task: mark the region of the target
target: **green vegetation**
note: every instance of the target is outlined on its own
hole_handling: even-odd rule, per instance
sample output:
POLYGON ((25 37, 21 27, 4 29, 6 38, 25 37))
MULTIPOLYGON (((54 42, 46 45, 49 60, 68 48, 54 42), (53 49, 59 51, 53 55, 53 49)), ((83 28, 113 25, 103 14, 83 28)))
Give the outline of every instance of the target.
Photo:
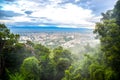
POLYGON ((52 50, 40 44, 35 44, 30 41, 28 41, 25 43, 18 43, 19 35, 11 34, 10 31, 4 24, 0 24, 0 80, 119 80, 120 78, 120 48, 120 0, 118 0, 113 10, 110 10, 105 13, 101 13, 103 17, 100 22, 96 23, 96 26, 94 31, 97 35, 96 37, 100 39, 101 43, 101 45, 96 47, 97 48, 90 48, 89 44, 85 46, 85 50, 79 55, 76 56, 70 52, 71 51, 65 49, 60 46, 52 50), (81 55, 84 54, 84 56, 81 55), (83 58, 81 59, 78 58, 83 58))

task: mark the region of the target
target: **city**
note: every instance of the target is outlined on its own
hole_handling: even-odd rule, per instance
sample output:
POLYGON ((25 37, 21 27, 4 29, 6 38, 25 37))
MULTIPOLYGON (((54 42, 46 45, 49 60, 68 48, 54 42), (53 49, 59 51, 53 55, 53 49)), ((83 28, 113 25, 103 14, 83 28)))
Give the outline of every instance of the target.
POLYGON ((94 46, 99 43, 99 40, 97 39, 95 39, 95 35, 91 32, 87 33, 73 32, 47 32, 31 33, 27 33, 23 32, 25 33, 17 33, 20 34, 20 38, 19 40, 21 43, 25 43, 27 40, 31 41, 35 43, 39 43, 48 47, 53 48, 58 47, 56 46, 61 46, 68 49, 69 48, 75 48, 77 45, 77 47, 80 46, 84 46, 88 44, 89 42, 90 46, 94 46))

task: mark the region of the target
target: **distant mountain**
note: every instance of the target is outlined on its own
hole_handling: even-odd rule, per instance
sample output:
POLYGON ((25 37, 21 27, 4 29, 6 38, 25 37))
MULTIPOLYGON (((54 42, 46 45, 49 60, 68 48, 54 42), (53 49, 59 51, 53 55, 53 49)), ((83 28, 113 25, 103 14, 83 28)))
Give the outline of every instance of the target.
POLYGON ((18 33, 27 32, 79 32, 84 33, 89 32, 93 32, 93 29, 83 28, 67 28, 53 27, 45 27, 31 26, 23 26, 19 27, 15 26, 13 27, 9 27, 10 31, 14 33, 18 33))

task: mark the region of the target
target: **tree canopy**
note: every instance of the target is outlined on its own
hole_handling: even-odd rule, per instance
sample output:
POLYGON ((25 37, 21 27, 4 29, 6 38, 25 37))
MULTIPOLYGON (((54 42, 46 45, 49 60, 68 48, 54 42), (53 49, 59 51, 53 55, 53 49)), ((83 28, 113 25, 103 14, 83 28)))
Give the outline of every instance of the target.
POLYGON ((100 22, 97 22, 95 27, 94 34, 95 32, 97 38, 100 39, 100 47, 98 44, 96 48, 91 48, 89 44, 84 47, 85 49, 86 50, 77 56, 79 58, 75 58, 74 53, 72 53, 68 50, 60 46, 53 49, 49 49, 49 48, 41 44, 37 44, 30 41, 28 41, 25 43, 20 43, 18 39, 19 39, 19 35, 11 33, 9 29, 7 28, 5 24, 0 24, 0 80, 119 80, 120 78, 120 0, 118 0, 113 10, 109 10, 105 12, 107 13, 102 13, 102 18, 100 22), (78 56, 83 56, 82 59, 78 59, 81 58, 78 56))

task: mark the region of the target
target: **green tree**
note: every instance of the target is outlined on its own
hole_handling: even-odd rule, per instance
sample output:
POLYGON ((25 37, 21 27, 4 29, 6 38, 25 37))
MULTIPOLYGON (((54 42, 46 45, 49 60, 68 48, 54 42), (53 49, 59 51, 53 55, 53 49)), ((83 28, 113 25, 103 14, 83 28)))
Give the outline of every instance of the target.
POLYGON ((8 80, 25 80, 25 77, 21 74, 17 72, 13 74, 11 74, 13 73, 9 74, 10 79, 8 80))
POLYGON ((114 9, 114 13, 112 13, 116 16, 114 18, 116 19, 103 20, 100 22, 96 24, 96 27, 94 32, 97 33, 100 39, 101 43, 101 50, 102 50, 104 55, 106 59, 106 62, 107 66, 112 68, 113 72, 117 73, 116 74, 116 77, 113 79, 118 80, 120 79, 119 74, 120 76, 120 64, 119 66, 120 62, 120 48, 119 50, 120 46, 120 0, 118 0, 116 4, 114 9))
POLYGON ((40 73, 39 61, 34 57, 29 57, 24 60, 22 65, 21 66, 21 72, 25 78, 25 80, 39 80, 40 78, 39 71, 40 73))
POLYGON ((114 15, 116 19, 117 24, 120 26, 120 0, 118 0, 114 8, 114 15))
POLYGON ((49 61, 49 58, 50 50, 46 47, 40 44, 36 44, 34 47, 36 56, 41 62, 45 63, 49 61))
POLYGON ((61 80, 64 76, 64 72, 68 67, 69 69, 69 67, 71 64, 72 63, 71 52, 67 50, 65 50, 60 46, 56 48, 53 50, 54 55, 53 53, 53 59, 56 67, 56 71, 55 80, 61 80))
POLYGON ((19 35, 15 35, 12 33, 10 33, 10 30, 5 26, 7 25, 1 24, 0 25, 0 78, 3 78, 1 79, 6 78, 5 75, 6 71, 5 73, 5 68, 9 67, 6 65, 11 63, 6 62, 10 60, 6 57, 10 57, 9 56, 14 46, 18 41, 19 37, 19 35))
POLYGON ((34 47, 35 51, 35 54, 38 60, 40 60, 41 72, 40 70, 41 80, 48 80, 52 79, 53 80, 54 78, 54 65, 52 61, 49 56, 50 56, 50 50, 46 47, 40 44, 36 44, 34 47))
POLYGON ((102 19, 100 20, 107 20, 115 18, 114 17, 113 11, 114 12, 113 10, 109 10, 105 13, 100 14, 102 15, 102 19))
POLYGON ((6 63, 7 61, 6 68, 12 73, 13 72, 14 74, 15 71, 19 71, 19 69, 24 59, 31 56, 35 56, 34 55, 32 52, 34 51, 25 44, 23 43, 17 43, 12 47, 11 52, 7 53, 6 54, 6 63))
POLYGON ((120 71, 119 73, 120 69, 119 66, 120 68, 119 62, 120 64, 120 53, 119 55, 120 51, 119 49, 120 47, 120 34, 119 29, 120 31, 120 26, 117 25, 115 20, 106 20, 100 23, 97 23, 96 26, 95 33, 99 33, 98 34, 100 38, 102 48, 101 46, 101 48, 104 54, 105 54, 107 65, 112 67, 113 70, 119 75, 120 73, 120 71))
POLYGON ((59 61, 60 58, 67 58, 72 61, 71 52, 68 50, 64 50, 63 47, 60 46, 56 48, 53 50, 54 56, 53 54, 54 57, 53 58, 55 62, 59 61))
POLYGON ((104 73, 105 67, 106 66, 97 64, 93 63, 95 64, 91 64, 89 68, 90 70, 90 80, 104 80, 104 73))

